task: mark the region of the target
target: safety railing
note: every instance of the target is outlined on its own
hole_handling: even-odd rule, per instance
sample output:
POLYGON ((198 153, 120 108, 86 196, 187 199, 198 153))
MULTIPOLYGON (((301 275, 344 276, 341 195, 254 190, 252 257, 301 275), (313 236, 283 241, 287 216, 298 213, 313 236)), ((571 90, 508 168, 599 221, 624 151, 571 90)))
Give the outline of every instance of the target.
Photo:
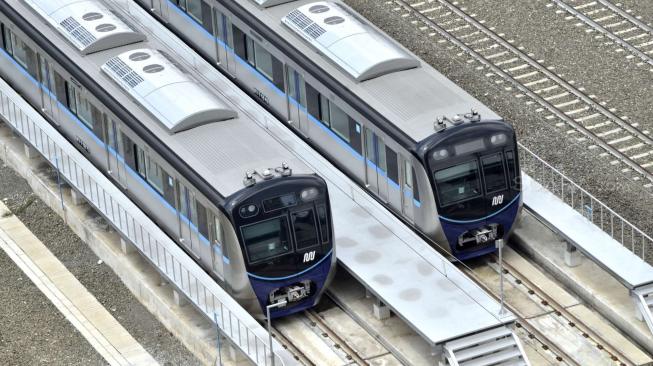
POLYGON ((653 239, 645 233, 574 182, 523 145, 519 144, 520 156, 520 164, 522 171, 530 176, 540 184, 609 235, 618 242, 646 261, 648 256, 652 254, 653 239))
POLYGON ((292 363, 292 357, 280 347, 274 350, 275 360, 271 358, 267 332, 232 298, 209 276, 203 271, 188 256, 105 177, 33 109, 8 85, 0 78, 0 113, 5 121, 47 159, 63 178, 86 198, 90 204, 103 214, 124 237, 130 240, 147 259, 180 291, 201 311, 214 322, 223 334, 253 362, 258 365, 284 365, 292 363))

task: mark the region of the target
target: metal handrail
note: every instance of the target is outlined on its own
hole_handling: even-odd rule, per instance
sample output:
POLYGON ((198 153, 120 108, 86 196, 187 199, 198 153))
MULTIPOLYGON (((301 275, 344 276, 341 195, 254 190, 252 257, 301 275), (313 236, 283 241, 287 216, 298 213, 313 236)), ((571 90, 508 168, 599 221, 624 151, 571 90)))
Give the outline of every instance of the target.
POLYGON ((520 143, 519 146, 522 171, 526 172, 534 179, 587 219, 629 250, 646 261, 647 252, 653 249, 653 239, 637 227, 573 181, 520 143))
POLYGON ((229 308, 241 307, 203 271, 166 235, 107 179, 92 165, 82 157, 79 162, 62 147, 64 139, 4 81, 0 78, 0 115, 37 150, 42 154, 68 183, 85 196, 89 203, 93 206, 126 238, 180 291, 202 312, 217 325, 221 332, 253 362, 258 365, 285 365, 289 357, 284 357, 280 354, 286 352, 280 347, 274 351, 275 361, 270 356, 269 341, 263 328, 256 331, 250 326, 258 323, 243 309, 249 319, 243 319, 229 308), (39 119, 41 126, 32 119, 39 119), (133 216, 130 212, 137 212, 133 216))

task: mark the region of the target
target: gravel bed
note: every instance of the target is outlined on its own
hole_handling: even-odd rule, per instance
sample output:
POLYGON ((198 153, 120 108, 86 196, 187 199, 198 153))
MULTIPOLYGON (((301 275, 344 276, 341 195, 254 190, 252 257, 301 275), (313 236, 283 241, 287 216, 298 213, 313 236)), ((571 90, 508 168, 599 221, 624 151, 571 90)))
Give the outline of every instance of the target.
MULTIPOLYGON (((631 180, 619 171, 624 167, 610 165, 611 156, 599 156, 599 149, 589 150, 587 142, 581 143, 576 140, 575 134, 566 134, 567 128, 559 128, 554 125, 559 121, 544 119, 546 113, 537 113, 538 104, 527 105, 525 98, 519 99, 515 98, 514 91, 509 92, 504 89, 504 84, 496 84, 494 78, 485 78, 486 69, 476 71, 477 63, 468 63, 469 57, 459 56, 460 50, 449 43, 437 43, 439 37, 429 37, 383 2, 360 0, 345 0, 345 2, 449 78, 501 115, 515 127, 520 142, 619 213, 647 232, 653 234, 653 223, 650 219, 653 215, 653 208, 648 203, 652 198, 650 193, 639 183, 631 180)), ((498 2, 491 2, 498 7, 498 2)))
POLYGON ((0 250, 0 284, 0 351, 0 365, 107 365, 105 361, 86 340, 66 319, 49 300, 11 260, 4 251, 0 250))
POLYGON ((640 20, 653 28, 653 2, 645 0, 624 0, 616 1, 612 0, 614 4, 619 4, 620 7, 625 10, 633 10, 629 13, 636 17, 641 17, 640 20))
POLYGON ((576 18, 566 20, 569 14, 565 12, 555 13, 562 8, 555 6, 547 7, 551 2, 546 0, 530 1, 505 1, 465 0, 460 2, 459 7, 465 7, 468 14, 475 13, 478 20, 485 20, 485 25, 495 28, 496 33, 505 33, 505 37, 515 40, 514 46, 525 46, 524 52, 533 54, 535 59, 544 60, 544 65, 555 67, 554 71, 569 81, 574 81, 576 87, 585 87, 585 94, 596 95, 597 102, 607 102, 606 106, 617 109, 615 113, 619 116, 628 116, 631 122, 640 122, 639 129, 653 131, 653 122, 650 118, 650 106, 653 102, 653 96, 650 92, 650 83, 653 76, 650 65, 638 66, 639 58, 626 59, 627 51, 617 52, 622 49, 614 44, 605 44, 610 41, 596 32, 586 32, 589 26, 577 26, 581 21, 576 18))
MULTIPOLYGON (((48 206, 35 196, 26 182, 8 167, 0 166, 0 197, 16 215, 48 248, 146 350, 162 365, 200 365, 199 361, 137 300, 108 266, 102 262, 82 240, 76 236, 57 214, 50 210, 48 206)), ((55 359, 50 359, 49 364, 98 364, 100 356, 86 350, 91 346, 69 327, 65 328, 58 324, 62 319, 40 319, 36 316, 46 301, 42 295, 39 300, 25 302, 22 313, 14 309, 13 314, 19 313, 19 318, 0 316, 0 328, 3 334, 6 328, 9 332, 18 327, 24 328, 24 333, 20 334, 9 352, 19 353, 31 347, 43 348, 45 343, 52 349, 51 353, 55 359), (33 322, 20 323, 20 319, 34 317, 33 322), (55 328, 47 333, 40 327, 55 328), (52 342, 44 341, 44 337, 56 339, 52 342)), ((0 365, 31 365, 37 361, 23 354, 24 359, 10 362, 3 362, 5 345, 0 342, 0 365)), ((29 280, 16 281, 14 277, 7 277, 0 291, 12 291, 16 288, 23 288, 29 280)), ((99 227, 109 228, 107 224, 89 207, 89 214, 99 227)), ((50 169, 44 162, 40 174, 53 175, 50 169)), ((15 299, 6 300, 12 296, 2 296, 3 302, 20 301, 15 299)), ((1 306, 3 313, 8 306, 1 306)), ((0 268, 6 268, 1 261, 0 268)))

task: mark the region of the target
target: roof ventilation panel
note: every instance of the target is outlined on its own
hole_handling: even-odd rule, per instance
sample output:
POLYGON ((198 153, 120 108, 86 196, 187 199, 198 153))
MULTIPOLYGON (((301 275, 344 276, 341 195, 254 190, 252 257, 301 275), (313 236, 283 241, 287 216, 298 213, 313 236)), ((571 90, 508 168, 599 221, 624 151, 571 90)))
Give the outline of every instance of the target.
POLYGON ((281 19, 284 24, 353 78, 357 81, 364 81, 387 74, 419 66, 419 61, 383 34, 351 13, 341 5, 332 2, 320 1, 307 4, 293 10, 281 19))
POLYGON ((110 59, 102 66, 102 70, 142 105, 149 112, 160 121, 170 133, 175 133, 213 122, 223 121, 237 117, 237 113, 222 101, 204 88, 194 80, 161 51, 150 49, 139 49, 128 51, 110 59))
POLYGON ((74 45, 82 54, 88 54, 145 40, 144 35, 136 31, 124 20, 96 1, 90 0, 24 0, 32 9, 46 20, 50 25, 56 29, 74 45))

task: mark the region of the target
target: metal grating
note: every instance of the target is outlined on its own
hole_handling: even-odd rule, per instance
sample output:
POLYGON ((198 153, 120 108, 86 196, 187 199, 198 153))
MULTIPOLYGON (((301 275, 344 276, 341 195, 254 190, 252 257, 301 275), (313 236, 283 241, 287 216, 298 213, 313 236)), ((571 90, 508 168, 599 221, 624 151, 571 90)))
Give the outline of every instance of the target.
POLYGON ((304 31, 306 33, 313 38, 316 39, 325 33, 326 33, 326 30, 320 26, 315 23, 314 23, 305 28, 304 31))
POLYGON ((311 20, 299 10, 293 10, 292 12, 287 15, 287 19, 300 28, 303 29, 307 28, 307 27, 315 22, 311 20))
POLYGON ((126 83, 132 88, 134 88, 145 80, 118 57, 115 57, 106 62, 106 66, 126 83))
POLYGON ((65 30, 85 47, 87 47, 98 39, 93 35, 78 22, 72 17, 69 17, 60 22, 60 24, 65 30))

